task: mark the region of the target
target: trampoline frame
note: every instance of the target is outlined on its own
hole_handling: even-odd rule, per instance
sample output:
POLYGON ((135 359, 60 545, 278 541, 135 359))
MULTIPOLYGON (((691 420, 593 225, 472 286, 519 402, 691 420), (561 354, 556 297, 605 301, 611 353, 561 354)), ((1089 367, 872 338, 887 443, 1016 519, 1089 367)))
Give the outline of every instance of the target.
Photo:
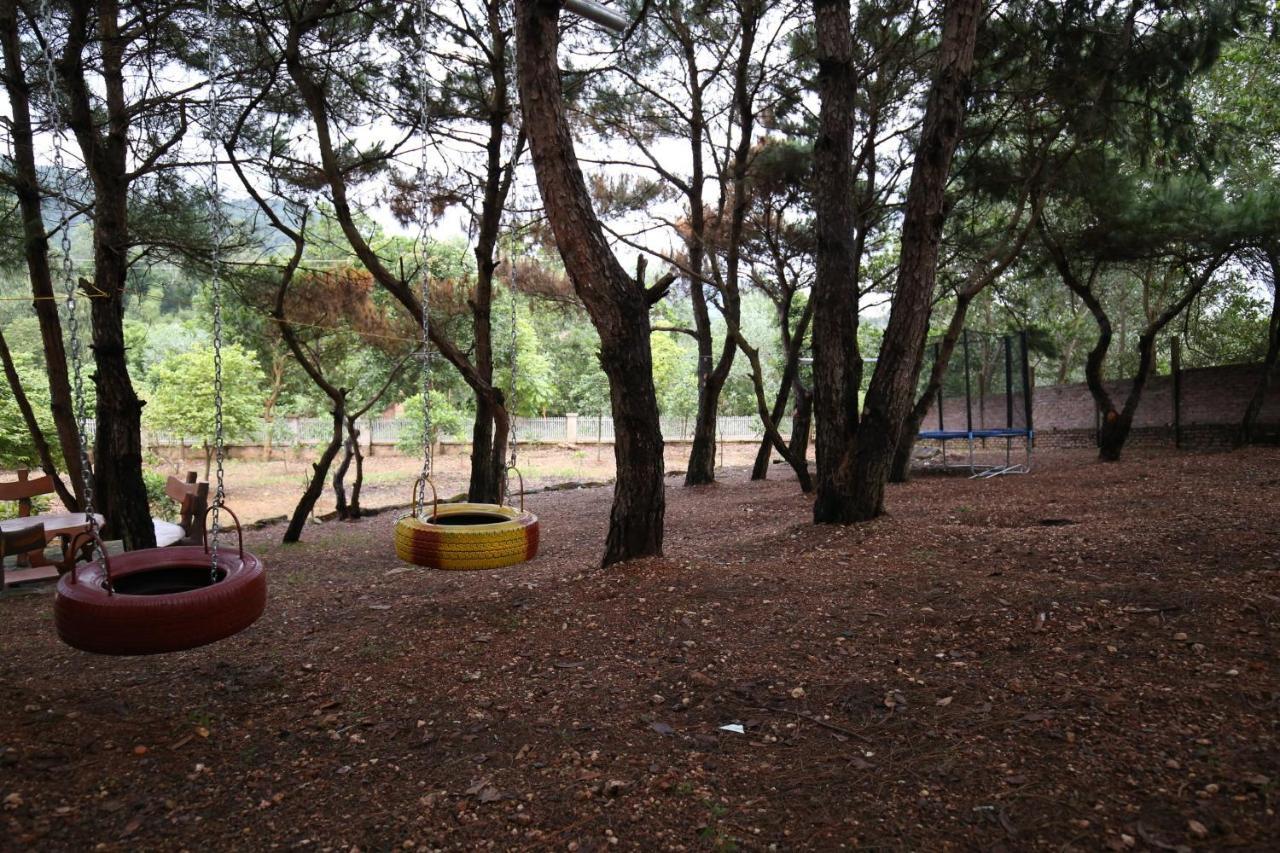
MULTIPOLYGON (((1032 455, 1034 444, 1033 412, 1027 336, 1026 330, 1001 336, 1004 350, 1005 378, 1006 427, 974 429, 969 336, 969 329, 964 329, 961 342, 964 369, 964 388, 966 412, 966 430, 948 430, 944 428, 943 389, 939 388, 936 399, 938 430, 922 430, 917 433, 917 440, 937 441, 941 444, 942 469, 969 469, 971 479, 987 479, 1010 474, 1026 474, 1032 472, 1032 455), (980 465, 975 458, 976 442, 988 439, 1005 439, 1005 460, 1003 465, 980 465), (1014 427, 1013 360, 1013 341, 1016 336, 1019 344, 1020 375, 1025 427, 1014 427), (952 465, 947 458, 947 445, 948 441, 966 441, 968 450, 967 461, 952 465), (1025 458, 1017 463, 1013 458, 1013 442, 1020 437, 1024 440, 1025 458)), ((939 346, 936 342, 933 346, 936 357, 939 346)))

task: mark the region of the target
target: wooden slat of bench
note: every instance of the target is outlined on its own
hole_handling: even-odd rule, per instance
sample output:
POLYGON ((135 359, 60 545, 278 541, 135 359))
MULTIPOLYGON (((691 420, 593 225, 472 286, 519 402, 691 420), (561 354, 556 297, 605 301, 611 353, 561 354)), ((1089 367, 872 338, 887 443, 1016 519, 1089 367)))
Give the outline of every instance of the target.
POLYGON ((4 574, 6 587, 26 583, 55 580, 60 576, 56 566, 40 566, 5 570, 4 574))

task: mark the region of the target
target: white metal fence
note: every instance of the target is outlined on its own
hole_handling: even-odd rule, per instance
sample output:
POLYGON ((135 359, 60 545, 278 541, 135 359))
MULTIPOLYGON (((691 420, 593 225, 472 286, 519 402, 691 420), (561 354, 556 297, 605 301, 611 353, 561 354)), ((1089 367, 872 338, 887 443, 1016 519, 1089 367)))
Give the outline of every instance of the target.
MULTIPOLYGON (((541 417, 518 417, 515 424, 518 440, 523 443, 611 443, 615 436, 612 416, 579 414, 541 417)), ((331 418, 277 418, 272 424, 264 422, 254 434, 231 437, 230 444, 265 446, 268 442, 277 447, 322 444, 332 437, 333 423, 331 418)), ((398 444, 407 419, 392 417, 363 418, 359 423, 361 444, 392 445, 398 444)), ((764 430, 758 415, 719 416, 717 423, 717 438, 726 441, 748 441, 763 438, 764 430)), ((692 440, 695 425, 693 416, 662 416, 661 429, 666 442, 692 440)), ((147 431, 143 438, 149 446, 199 446, 200 440, 175 434, 147 431)), ((790 434, 790 418, 784 418, 778 427, 785 437, 790 434)), ((444 443, 466 443, 467 436, 445 436, 444 443)))

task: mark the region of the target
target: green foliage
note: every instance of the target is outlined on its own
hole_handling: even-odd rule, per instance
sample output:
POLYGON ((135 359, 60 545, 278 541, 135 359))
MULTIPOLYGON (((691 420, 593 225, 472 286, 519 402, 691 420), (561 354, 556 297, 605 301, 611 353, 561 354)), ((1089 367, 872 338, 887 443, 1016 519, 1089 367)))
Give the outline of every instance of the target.
MULTIPOLYGON (((192 440, 207 446, 214 443, 215 420, 213 378, 215 357, 211 347, 200 346, 168 356, 155 365, 151 372, 148 404, 144 410, 144 423, 148 428, 192 440)), ((256 435, 260 425, 265 380, 255 358, 237 344, 223 347, 223 428, 227 440, 231 441, 256 435)))
POLYGON ((696 352, 682 351, 673 333, 654 333, 650 339, 652 356, 654 384, 661 414, 681 416, 695 414, 697 405, 696 352))
MULTIPOLYGON (((446 437, 463 440, 467 438, 471 423, 472 415, 453 404, 445 393, 433 388, 430 394, 431 439, 433 443, 446 437)), ((404 400, 405 413, 401 422, 397 448, 408 454, 422 453, 423 437, 423 417, 421 392, 404 400)))
MULTIPOLYGON (((31 437, 13 394, 4 378, 0 377, 0 429, 0 468, 37 467, 39 463, 31 437)), ((47 377, 41 360, 32 351, 12 351, 12 357, 24 390, 57 463, 61 458, 50 410, 50 398, 47 377)))
MULTIPOLYGON (((555 373, 550 356, 544 349, 534 321, 530 315, 532 308, 531 301, 521 298, 516 311, 517 382, 516 415, 533 416, 551 410, 559 413, 561 402, 556 396, 555 373)), ((504 390, 511 388, 511 295, 508 293, 495 300, 493 325, 495 372, 494 382, 504 390)))

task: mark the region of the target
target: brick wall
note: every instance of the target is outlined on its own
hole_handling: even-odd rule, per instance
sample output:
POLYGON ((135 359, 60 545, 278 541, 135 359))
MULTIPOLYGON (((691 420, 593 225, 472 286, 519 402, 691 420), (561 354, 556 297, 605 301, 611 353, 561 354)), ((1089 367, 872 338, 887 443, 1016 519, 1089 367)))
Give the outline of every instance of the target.
MULTIPOLYGON (((1262 365, 1250 364, 1187 369, 1182 374, 1181 418, 1184 446, 1204 448, 1230 446, 1247 403, 1261 375, 1262 365)), ((1092 397, 1085 383, 1036 387, 1033 396, 1033 419, 1038 445, 1056 447, 1090 447, 1095 445, 1096 411, 1092 397)), ((1150 377, 1136 412, 1130 441, 1131 445, 1172 445, 1174 436, 1173 383, 1171 375, 1150 377)), ((973 400, 973 428, 1005 427, 1007 412, 1004 394, 973 400)), ((1261 432, 1280 437, 1280 382, 1270 389, 1259 420, 1261 432)), ((967 421, 964 397, 943 399, 943 429, 964 430, 967 421)), ((1117 407, 1122 407, 1131 387, 1130 380, 1107 382, 1107 388, 1117 407)), ((1021 395, 1014 395, 1014 427, 1024 425, 1021 395)), ((925 419, 922 429, 932 430, 940 428, 935 405, 925 419)))

